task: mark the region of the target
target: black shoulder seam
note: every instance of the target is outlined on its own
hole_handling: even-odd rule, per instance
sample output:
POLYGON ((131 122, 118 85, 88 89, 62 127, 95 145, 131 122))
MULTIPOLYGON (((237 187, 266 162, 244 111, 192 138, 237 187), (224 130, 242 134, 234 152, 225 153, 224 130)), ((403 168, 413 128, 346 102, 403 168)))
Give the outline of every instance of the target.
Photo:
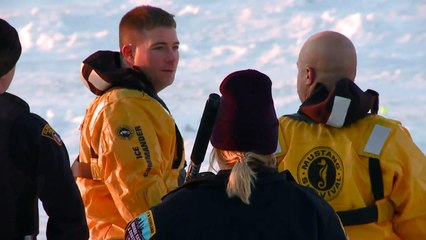
POLYGON ((281 174, 285 180, 295 182, 295 180, 293 176, 289 170, 285 170, 279 174, 281 174))
POLYGON ((296 112, 298 113, 284 115, 281 117, 287 117, 294 120, 301 121, 309 123, 315 123, 315 121, 314 120, 310 118, 306 115, 300 112, 296 112))

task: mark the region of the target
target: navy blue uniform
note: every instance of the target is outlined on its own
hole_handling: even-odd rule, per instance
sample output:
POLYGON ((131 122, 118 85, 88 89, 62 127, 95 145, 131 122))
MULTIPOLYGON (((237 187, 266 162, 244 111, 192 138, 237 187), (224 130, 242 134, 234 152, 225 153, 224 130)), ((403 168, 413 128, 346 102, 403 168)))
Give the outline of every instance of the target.
POLYGON ((311 240, 328 239, 333 240, 346 239, 345 233, 337 216, 329 204, 310 189, 296 184, 289 172, 279 173, 273 168, 262 167, 254 169, 257 173, 257 178, 250 200, 250 205, 246 205, 238 198, 229 198, 226 193, 226 187, 230 172, 229 170, 222 170, 216 175, 209 173, 204 173, 195 180, 186 184, 165 196, 162 203, 154 207, 149 211, 142 214, 136 219, 128 224, 126 231, 126 239, 137 239, 135 235, 143 236, 143 239, 210 239, 214 240, 233 239, 242 239, 246 240, 255 239, 307 239, 311 240))
POLYGON ((0 234, 2 239, 21 239, 25 236, 38 234, 38 198, 42 202, 44 209, 49 217, 46 234, 48 239, 88 239, 88 232, 83 205, 80 194, 72 175, 67 150, 59 135, 53 130, 47 122, 36 114, 30 113, 28 104, 21 99, 9 93, 5 93, 0 96, 0 148, 1 176, 0 189, 3 194, 0 201, 1 223, 2 230, 0 234))

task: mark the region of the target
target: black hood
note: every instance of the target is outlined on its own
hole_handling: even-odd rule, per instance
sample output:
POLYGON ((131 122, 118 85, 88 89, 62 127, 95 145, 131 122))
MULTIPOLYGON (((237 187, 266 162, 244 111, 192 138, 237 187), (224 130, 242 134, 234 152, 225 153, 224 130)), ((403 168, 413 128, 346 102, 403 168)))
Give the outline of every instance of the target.
POLYGON ((316 123, 323 123, 335 127, 341 127, 349 125, 364 117, 369 114, 378 114, 379 95, 376 91, 369 89, 364 92, 350 79, 342 79, 337 82, 333 89, 329 90, 321 83, 316 84, 315 88, 312 94, 303 102, 298 111, 298 113, 306 116, 316 123))
POLYGON ((120 53, 111 51, 97 51, 84 60, 81 70, 81 77, 84 84, 96 95, 101 95, 106 91, 112 87, 121 87, 131 89, 143 90, 149 94, 156 95, 153 87, 143 72, 135 67, 131 68, 125 68, 121 67, 120 53))

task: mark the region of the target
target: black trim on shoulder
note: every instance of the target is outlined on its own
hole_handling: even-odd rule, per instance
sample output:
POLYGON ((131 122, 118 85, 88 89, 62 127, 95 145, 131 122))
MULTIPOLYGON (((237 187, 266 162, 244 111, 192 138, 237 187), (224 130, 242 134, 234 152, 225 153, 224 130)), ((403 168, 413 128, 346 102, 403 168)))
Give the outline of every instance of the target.
MULTIPOLYGON (((181 190, 185 188, 190 188, 202 186, 205 187, 226 187, 231 171, 230 169, 228 170, 221 170, 216 174, 209 172, 202 172, 197 175, 192 179, 181 186, 171 191, 162 198, 163 199, 177 191, 181 190)), ((286 170, 279 173, 275 168, 267 167, 258 167, 253 169, 256 173, 258 177, 256 180, 256 183, 263 184, 267 184, 272 182, 281 181, 288 181, 296 183, 296 182, 290 171, 286 170)))
POLYGON ((287 117, 294 120, 301 121, 309 123, 317 123, 314 120, 310 118, 306 115, 301 112, 299 112, 292 114, 284 115, 281 117, 287 117))
POLYGON ((30 112, 30 108, 28 104, 24 100, 17 96, 7 92, 2 93, 4 94, 0 94, 0 102, 2 102, 2 109, 5 109, 7 105, 8 106, 15 108, 20 107, 18 108, 22 110, 22 112, 30 112))
MULTIPOLYGON (((218 185, 219 181, 214 181, 214 180, 216 176, 214 173, 210 172, 203 172, 196 175, 196 176, 189 181, 186 182, 180 186, 173 190, 168 193, 164 196, 161 198, 163 199, 172 194, 185 188, 190 188, 195 186, 204 185, 202 184, 209 185, 218 185), (217 184, 212 184, 212 183, 216 183, 217 184)), ((220 183, 223 184, 223 183, 224 182, 220 183)))
POLYGON ((181 186, 182 188, 187 187, 191 187, 203 184, 204 185, 219 185, 216 183, 220 182, 222 184, 227 177, 228 175, 226 177, 220 178, 218 176, 211 172, 204 172, 200 173, 193 178, 192 179, 181 186))
POLYGON ((284 171, 280 173, 284 178, 285 180, 289 181, 296 182, 294 178, 289 170, 284 170, 284 171))

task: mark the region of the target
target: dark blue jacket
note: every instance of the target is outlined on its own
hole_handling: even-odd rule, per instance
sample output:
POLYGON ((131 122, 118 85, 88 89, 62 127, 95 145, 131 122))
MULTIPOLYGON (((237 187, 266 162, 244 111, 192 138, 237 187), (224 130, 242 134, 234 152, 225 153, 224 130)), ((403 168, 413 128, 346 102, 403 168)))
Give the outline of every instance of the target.
POLYGON ((1 178, 0 187, 2 194, 0 198, 0 213, 1 239, 23 239, 23 235, 38 235, 38 199, 40 199, 48 216, 47 229, 46 233, 47 239, 68 239, 73 240, 88 239, 88 230, 83 205, 80 194, 72 175, 67 150, 59 136, 44 119, 35 114, 30 113, 28 104, 21 99, 9 93, 0 94, 0 174, 1 178))
MULTIPOLYGON (((327 239, 334 240, 346 239, 345 233, 337 216, 329 204, 310 189, 297 184, 292 177, 289 172, 279 174, 275 169, 263 167, 255 170, 257 174, 254 190, 250 199, 250 205, 246 205, 238 198, 229 198, 226 193, 226 187, 230 171, 221 171, 216 175, 205 173, 195 180, 184 185, 166 196, 161 204, 151 209, 152 216, 142 214, 146 221, 138 225, 154 233, 151 239, 210 239, 214 240, 233 239, 249 240, 254 239, 290 239, 323 240, 327 239)), ((133 222, 129 223, 128 230, 132 227, 132 223, 138 223, 138 218, 133 222)))

